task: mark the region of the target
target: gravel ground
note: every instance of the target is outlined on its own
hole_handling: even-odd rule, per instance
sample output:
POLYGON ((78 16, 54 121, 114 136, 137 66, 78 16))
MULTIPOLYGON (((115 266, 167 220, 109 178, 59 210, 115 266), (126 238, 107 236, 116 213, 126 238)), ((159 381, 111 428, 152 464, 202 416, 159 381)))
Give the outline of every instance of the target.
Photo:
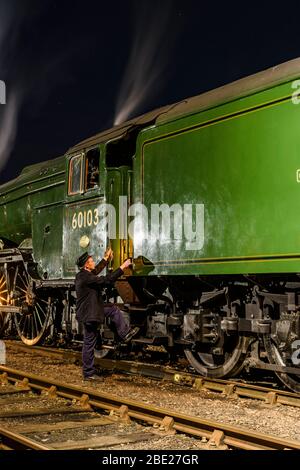
MULTIPOLYGON (((271 407, 258 400, 244 399, 228 399, 214 393, 196 390, 189 388, 141 377, 116 374, 107 375, 104 382, 100 384, 86 384, 82 379, 81 367, 58 359, 49 358, 15 351, 7 344, 7 366, 59 380, 63 380, 68 383, 95 389, 133 400, 141 401, 147 404, 171 409, 180 412, 241 427, 284 438, 293 439, 300 441, 300 408, 281 405, 271 407)), ((142 443, 123 445, 119 449, 190 449, 201 448, 200 440, 176 436, 172 437, 168 436, 152 441, 150 447, 143 447, 142 443)))

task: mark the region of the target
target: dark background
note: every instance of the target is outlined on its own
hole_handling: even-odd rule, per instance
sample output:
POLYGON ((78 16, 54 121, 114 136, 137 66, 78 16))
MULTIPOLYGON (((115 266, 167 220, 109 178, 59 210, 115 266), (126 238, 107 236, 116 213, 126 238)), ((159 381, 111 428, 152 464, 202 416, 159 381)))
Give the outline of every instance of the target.
POLYGON ((124 78, 130 87, 122 90, 132 103, 130 85, 133 85, 137 104, 128 117, 133 117, 160 106, 175 102, 300 56, 300 33, 299 6, 278 4, 267 2, 259 4, 241 2, 239 7, 229 2, 210 3, 194 0, 125 0, 121 1, 87 0, 0 0, 0 79, 7 83, 7 105, 0 105, 0 183, 16 177, 24 166, 58 156, 79 141, 113 125, 124 78))

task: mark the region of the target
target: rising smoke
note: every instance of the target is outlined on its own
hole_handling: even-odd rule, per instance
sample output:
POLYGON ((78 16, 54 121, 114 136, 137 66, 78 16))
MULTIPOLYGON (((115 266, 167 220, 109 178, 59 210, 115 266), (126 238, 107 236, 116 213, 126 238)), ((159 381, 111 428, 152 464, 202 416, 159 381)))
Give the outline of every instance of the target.
POLYGON ((17 119, 19 107, 19 101, 16 94, 12 93, 9 98, 6 105, 0 121, 0 171, 4 166, 9 157, 14 145, 17 129, 17 119))
POLYGON ((168 60, 174 44, 175 35, 172 29, 172 17, 174 13, 171 0, 165 0, 161 2, 143 2, 143 9, 141 9, 141 2, 134 2, 134 10, 133 43, 117 101, 114 123, 114 125, 120 124, 139 111, 142 105, 154 95, 164 84, 166 80, 168 60))
MULTIPOLYGON (((49 0, 6 0, 0 0, 0 80, 5 81, 6 95, 6 104, 0 104, 0 174, 5 166, 13 150, 18 129, 18 119, 22 105, 34 97, 40 106, 45 102, 55 83, 53 79, 50 83, 48 77, 54 74, 54 69, 58 68, 63 54, 58 54, 54 57, 49 53, 47 57, 35 55, 36 51, 33 43, 28 38, 29 32, 34 31, 43 17, 47 15, 47 9, 51 3, 49 0)), ((34 100, 32 100, 32 108, 34 108, 34 100)), ((40 40, 46 40, 44 36, 40 40)))
POLYGON ((5 98, 5 104, 0 104, 0 171, 5 165, 12 151, 17 131, 17 123, 18 113, 21 102, 20 94, 16 90, 13 83, 7 83, 7 78, 9 75, 9 70, 11 63, 10 53, 12 52, 16 38, 16 31, 18 28, 18 21, 21 17, 15 18, 15 9, 16 5, 14 1, 9 2, 2 0, 0 2, 0 80, 5 80, 5 86, 7 94, 5 98))

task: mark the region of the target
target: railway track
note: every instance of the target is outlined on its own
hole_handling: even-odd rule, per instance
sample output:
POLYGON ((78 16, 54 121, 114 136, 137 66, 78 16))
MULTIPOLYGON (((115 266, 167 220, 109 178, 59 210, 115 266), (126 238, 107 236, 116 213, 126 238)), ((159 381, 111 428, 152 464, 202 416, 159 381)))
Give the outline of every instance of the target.
POLYGON ((88 395, 82 390, 81 396, 69 390, 61 397, 52 381, 42 381, 36 376, 29 379, 22 373, 15 374, 11 371, 0 374, 0 448, 4 450, 88 450, 95 448, 99 449, 109 446, 147 441, 153 437, 155 433, 147 432, 141 432, 141 427, 131 422, 126 412, 123 408, 109 416, 105 411, 100 408, 94 410, 88 402, 88 395), (51 440, 50 445, 42 443, 51 440))
MULTIPOLYGON (((178 433, 207 441, 207 447, 252 450, 300 450, 300 442, 275 437, 214 421, 207 420, 179 413, 172 410, 151 406, 132 400, 125 399, 109 394, 64 383, 2 366, 0 372, 1 393, 8 399, 20 394, 33 392, 46 394, 50 398, 57 398, 71 401, 69 407, 63 406, 45 410, 30 410, 27 414, 24 410, 5 412, 0 412, 0 437, 3 448, 33 448, 37 450, 40 444, 43 450, 58 449, 62 450, 101 448, 101 441, 103 446, 103 438, 90 439, 84 442, 72 441, 59 441, 48 446, 44 446, 32 439, 29 435, 46 429, 51 430, 66 426, 74 432, 76 423, 68 422, 64 425, 60 423, 40 424, 30 424, 26 427, 13 425, 13 430, 3 425, 3 420, 20 416, 52 415, 93 413, 88 423, 91 427, 93 419, 104 420, 101 426, 111 426, 117 423, 124 423, 139 422, 151 427, 159 433, 172 435, 178 433), (95 416, 96 411, 100 415, 95 416)), ((133 439, 146 439, 151 437, 152 430, 147 436, 132 436, 133 439)), ((77 425, 84 427, 86 423, 77 421, 77 425)), ((114 441, 119 443, 120 437, 116 436, 114 441)), ((114 445, 108 442, 107 438, 104 445, 114 445)), ((127 431, 123 441, 129 438, 127 431)), ((111 436, 112 441, 115 436, 111 436)))
POLYGON ((1 426, 0 429, 0 449, 5 450, 51 450, 50 448, 39 443, 19 433, 13 432, 1 426))
MULTIPOLYGON (((292 392, 240 382, 233 380, 212 379, 189 373, 179 371, 168 367, 148 364, 132 361, 120 361, 109 359, 103 359, 95 358, 95 364, 104 369, 115 372, 142 376, 177 384, 183 386, 188 386, 198 390, 205 390, 223 395, 230 398, 249 398, 263 401, 267 404, 272 405, 276 404, 300 407, 300 395, 292 392)), ((74 351, 63 349, 58 349, 43 347, 30 347, 21 343, 9 342, 9 346, 17 350, 48 357, 54 357, 78 364, 81 363, 81 353, 74 351)))

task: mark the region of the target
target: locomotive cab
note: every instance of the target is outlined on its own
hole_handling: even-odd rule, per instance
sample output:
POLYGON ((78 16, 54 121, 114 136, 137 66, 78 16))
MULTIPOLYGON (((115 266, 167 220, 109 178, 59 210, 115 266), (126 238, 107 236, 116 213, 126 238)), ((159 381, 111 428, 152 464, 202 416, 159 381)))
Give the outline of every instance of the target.
POLYGON ((120 232, 120 200, 127 205, 131 198, 131 164, 132 158, 127 147, 122 145, 122 139, 101 143, 88 149, 73 153, 66 158, 66 195, 64 209, 63 250, 63 261, 64 277, 73 278, 76 273, 75 260, 85 251, 92 253, 96 259, 101 259, 107 247, 111 246, 114 252, 114 259, 110 269, 118 267, 124 259, 130 256, 130 248, 126 234, 120 232))

